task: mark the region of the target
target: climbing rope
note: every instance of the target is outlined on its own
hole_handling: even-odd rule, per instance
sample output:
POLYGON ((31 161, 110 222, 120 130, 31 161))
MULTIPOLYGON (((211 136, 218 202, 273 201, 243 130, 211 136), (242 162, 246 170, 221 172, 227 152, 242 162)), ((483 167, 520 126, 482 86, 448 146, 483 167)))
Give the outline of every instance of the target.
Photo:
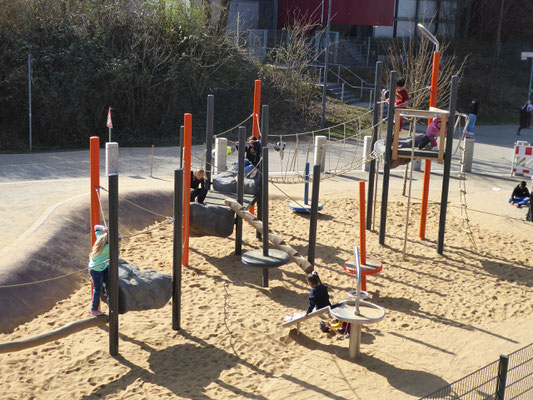
POLYGON ((473 246, 477 250, 478 248, 474 238, 468 214, 467 196, 466 177, 465 171, 466 159, 466 143, 467 129, 469 121, 468 115, 459 113, 456 115, 458 116, 454 129, 458 128, 461 129, 460 122, 462 118, 465 120, 464 128, 459 141, 459 144, 455 150, 461 150, 459 179, 459 185, 461 217, 462 220, 463 230, 467 235, 473 246))

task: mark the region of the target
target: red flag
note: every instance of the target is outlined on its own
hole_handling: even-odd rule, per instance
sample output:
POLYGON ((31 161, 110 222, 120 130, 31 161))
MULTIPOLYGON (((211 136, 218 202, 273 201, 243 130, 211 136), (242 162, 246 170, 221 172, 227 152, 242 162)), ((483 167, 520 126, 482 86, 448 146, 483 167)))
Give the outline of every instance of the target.
POLYGON ((111 115, 111 108, 110 106, 108 110, 107 121, 107 127, 112 128, 113 128, 112 120, 111 115))

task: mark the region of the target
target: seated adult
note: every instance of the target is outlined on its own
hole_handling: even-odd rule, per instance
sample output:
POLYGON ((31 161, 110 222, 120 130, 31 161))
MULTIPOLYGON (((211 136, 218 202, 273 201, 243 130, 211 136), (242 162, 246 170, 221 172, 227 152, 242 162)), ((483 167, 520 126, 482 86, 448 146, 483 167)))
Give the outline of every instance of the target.
POLYGON ((525 181, 521 181, 514 189, 512 193, 511 198, 507 201, 515 207, 520 208, 525 205, 529 205, 530 195, 529 190, 527 189, 525 181))
MULTIPOLYGON (((415 136, 415 146, 422 150, 423 149, 431 150, 437 147, 438 144, 436 140, 440 133, 441 127, 441 117, 436 117, 431 123, 428 127, 425 134, 415 136)), ((398 148, 412 148, 412 137, 407 137, 409 138, 400 139, 398 146, 398 148)))
MULTIPOLYGON (((245 160, 245 173, 247 174, 251 172, 253 168, 258 166, 261 160, 262 152, 262 148, 259 139, 254 137, 255 136, 250 136, 246 145, 245 152, 246 159, 245 160)), ((239 144, 240 143, 236 142, 236 148, 238 149, 239 144)))
POLYGON ((204 169, 199 169, 195 171, 191 171, 191 177, 190 202, 197 202, 203 204, 208 192, 207 185, 208 183, 204 169))

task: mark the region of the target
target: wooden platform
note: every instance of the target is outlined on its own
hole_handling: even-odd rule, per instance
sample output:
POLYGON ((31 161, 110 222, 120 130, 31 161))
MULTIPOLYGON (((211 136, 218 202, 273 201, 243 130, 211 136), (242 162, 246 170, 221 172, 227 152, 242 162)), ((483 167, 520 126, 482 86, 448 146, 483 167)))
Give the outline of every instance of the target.
MULTIPOLYGON (((443 162, 445 154, 444 154, 448 115, 447 111, 432 108, 431 111, 411 109, 395 109, 395 122, 393 138, 392 159, 397 160, 400 158, 411 158, 412 148, 399 148, 399 140, 401 127, 399 123, 402 117, 408 117, 418 119, 430 119, 436 116, 441 117, 441 125, 439 137, 438 151, 414 149, 413 155, 413 159, 436 159, 439 163, 443 162)), ((413 138, 417 133, 413 132, 413 138)))

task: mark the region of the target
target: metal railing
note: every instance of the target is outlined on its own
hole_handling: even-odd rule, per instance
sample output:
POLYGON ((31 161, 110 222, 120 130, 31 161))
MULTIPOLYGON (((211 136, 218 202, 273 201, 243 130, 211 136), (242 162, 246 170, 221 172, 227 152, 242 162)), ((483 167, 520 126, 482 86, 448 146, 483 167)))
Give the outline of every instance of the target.
MULTIPOLYGON (((369 92, 369 108, 372 107, 374 95, 374 85, 366 81, 344 65, 340 64, 330 64, 328 67, 328 75, 331 74, 336 78, 336 82, 341 85, 341 101, 344 101, 345 89, 347 85, 351 89, 359 91, 360 95, 360 99, 363 99, 365 90, 369 92), (341 76, 341 71, 345 71, 359 81, 359 85, 353 85, 341 76)), ((324 64, 312 64, 308 67, 318 69, 319 73, 319 80, 318 84, 322 86, 324 64)))
POLYGON ((465 400, 467 399, 478 400, 486 400, 490 399, 499 400, 524 400, 533 398, 533 343, 508 355, 509 356, 501 355, 499 361, 496 361, 472 373, 457 381, 421 398, 420 400, 431 399, 465 400))

